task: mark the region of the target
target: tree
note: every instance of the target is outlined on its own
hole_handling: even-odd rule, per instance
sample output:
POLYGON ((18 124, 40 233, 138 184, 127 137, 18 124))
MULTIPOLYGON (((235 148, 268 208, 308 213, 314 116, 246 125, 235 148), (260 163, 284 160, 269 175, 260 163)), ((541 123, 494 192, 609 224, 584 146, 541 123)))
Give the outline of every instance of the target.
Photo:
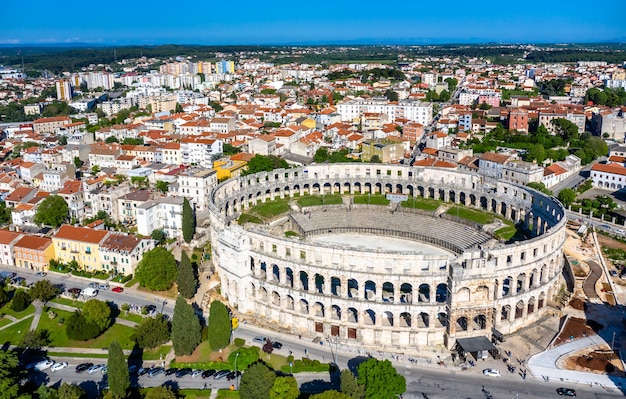
POLYGON ((2 282, 0 282, 0 307, 7 303, 9 299, 9 297, 2 282))
POLYGON ((35 215, 33 221, 39 225, 43 224, 54 227, 58 227, 64 222, 67 217, 68 210, 68 206, 65 200, 60 195, 53 195, 44 199, 38 207, 35 215))
POLYGON ((387 89, 384 94, 385 97, 390 101, 398 101, 399 97, 398 98, 398 93, 391 89, 387 89))
POLYGON ((170 387, 160 386, 150 388, 144 397, 144 399, 176 399, 179 397, 171 389, 170 387))
POLYGON ((20 380, 26 376, 26 371, 20 364, 17 353, 10 350, 0 351, 0 399, 24 399, 31 397, 27 395, 20 394, 20 380))
POLYGON ((16 312, 20 312, 24 310, 29 306, 32 301, 29 295, 25 291, 20 289, 21 290, 16 291, 13 297, 11 304, 11 309, 16 312))
POLYGON ((244 374, 242 375, 239 389, 240 397, 242 399, 251 399, 268 398, 276 376, 274 372, 263 363, 257 362, 250 366, 244 374))
POLYGON ((201 327, 200 322, 193 308, 183 297, 179 296, 177 299, 172 320, 172 329, 171 338, 175 354, 178 356, 190 355, 201 341, 201 327))
POLYGON ((12 222, 11 209, 12 208, 7 207, 6 202, 2 201, 0 203, 0 225, 2 225, 7 224, 12 222))
POLYGON ((184 298, 189 299, 193 297, 197 291, 198 281, 194 268, 185 250, 183 250, 181 254, 181 260, 178 269, 177 283, 179 292, 184 298))
POLYGON ((130 379, 128 367, 124 354, 120 345, 117 341, 112 341, 109 346, 107 367, 108 369, 108 379, 110 392, 112 397, 117 399, 126 397, 126 392, 130 386, 130 379))
POLYGON ((60 291, 58 287, 53 285, 49 280, 46 279, 35 282, 29 291, 30 297, 35 300, 39 300, 45 304, 48 301, 52 299, 58 295, 60 291))
POLYGON ((330 156, 327 148, 325 147, 320 147, 316 152, 314 155, 314 161, 317 163, 322 163, 328 160, 330 156))
POLYGON ((196 226, 195 221, 195 216, 190 204, 187 198, 185 197, 183 202, 182 213, 182 226, 183 238, 186 243, 190 243, 193 238, 195 231, 196 226))
POLYGON ((553 195, 552 191, 547 188, 543 182, 531 182, 526 185, 529 187, 539 191, 547 195, 553 195))
POLYGON ((139 347, 146 349, 152 349, 169 341, 171 336, 171 324, 165 315, 158 315, 153 318, 146 318, 141 324, 137 326, 133 337, 139 347))
POLYGON ((285 160, 272 155, 268 156, 265 156, 257 154, 248 162, 246 171, 244 171, 243 175, 248 175, 264 171, 271 171, 278 168, 288 168, 289 164, 285 160))
POLYGON ((66 334, 69 339, 74 340, 85 341, 96 337, 100 334, 99 327, 95 323, 87 321, 80 310, 76 310, 65 322, 66 330, 66 334))
POLYGON ((234 370, 236 361, 238 370, 243 370, 247 369, 250 365, 256 362, 259 358, 259 348, 256 346, 252 346, 250 347, 243 347, 238 349, 237 351, 231 352, 228 358, 228 361, 234 370))
POLYGON ((382 163, 381 159, 380 159, 379 155, 375 154, 370 158, 370 163, 382 163))
POLYGON ((51 342, 50 333, 47 329, 42 329, 38 330, 31 330, 26 333, 22 338, 17 347, 23 348, 27 348, 37 350, 48 345, 51 342))
POLYGON ((74 156, 73 162, 76 169, 80 169, 84 163, 77 155, 75 158, 74 156))
POLYGON ((157 241, 157 244, 161 244, 165 241, 166 235, 165 237, 165 232, 161 229, 154 229, 151 234, 151 238, 156 241, 157 241))
POLYGON ((64 383, 63 382, 59 388, 58 393, 59 399, 81 399, 85 398, 86 393, 81 387, 75 384, 64 383))
POLYGON ((352 399, 364 399, 365 395, 365 388, 363 385, 359 384, 356 377, 351 370, 347 369, 343 369, 341 373, 340 378, 340 391, 348 396, 352 399))
POLYGON ((273 343, 269 338, 267 338, 264 343, 262 349, 262 350, 267 354, 268 360, 270 355, 273 351, 274 350, 273 343))
POLYGON ((318 394, 313 395, 308 399, 350 399, 350 396, 335 390, 328 390, 318 394))
POLYGON ((177 272, 176 261, 173 255, 163 247, 157 247, 144 254, 136 269, 135 275, 139 283, 143 286, 156 291, 168 290, 171 287, 177 276, 177 272))
POLYGON ((269 399, 296 399, 300 396, 300 392, 298 388, 298 384, 294 377, 290 376, 280 377, 275 378, 274 382, 270 390, 269 395, 269 399))
POLYGON ((208 324, 208 338, 209 344, 213 350, 218 350, 227 346, 230 340, 231 328, 230 316, 227 307, 221 302, 216 300, 211 303, 208 324))
POLYGON ((570 188, 564 188, 564 189, 560 191, 557 198, 559 199, 564 206, 569 207, 575 200, 577 195, 576 191, 570 188))
POLYGON ((163 193, 167 193, 168 189, 169 183, 165 181, 160 180, 158 181, 157 181, 155 186, 157 190, 163 193))
POLYGON ((447 84, 448 82, 448 88, 450 92, 454 92, 456 89, 458 85, 458 80, 455 78, 447 78, 444 80, 447 84))
POLYGON ((101 332, 105 331, 111 324, 112 320, 111 315, 111 309, 108 303, 97 299, 90 299, 83 305, 82 310, 83 315, 87 321, 95 324, 101 332))
POLYGON ((110 144, 115 143, 119 143, 119 139, 115 136, 110 136, 105 139, 105 143, 110 144))
POLYGON ((375 358, 371 358, 358 366, 358 383, 365 386, 365 399, 386 399, 397 398, 406 391, 406 382, 405 377, 397 373, 389 360, 381 361, 375 358))
POLYGON ((241 148, 233 146, 232 144, 228 143, 224 143, 223 146, 223 154, 227 156, 233 155, 237 154, 241 152, 241 148))
POLYGON ((180 113, 184 112, 184 111, 181 104, 177 102, 175 108, 174 112, 176 113, 180 113))

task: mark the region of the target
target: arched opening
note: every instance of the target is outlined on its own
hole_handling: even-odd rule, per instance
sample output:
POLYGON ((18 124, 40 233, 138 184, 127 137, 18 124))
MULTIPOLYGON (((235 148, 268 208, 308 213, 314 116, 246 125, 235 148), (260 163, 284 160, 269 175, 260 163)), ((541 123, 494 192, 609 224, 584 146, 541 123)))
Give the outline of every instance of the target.
POLYGON ((472 299, 474 301, 481 301, 488 300, 489 298, 489 289, 486 285, 482 285, 478 287, 477 288, 472 299))
POLYGON ((516 306, 515 315, 515 319, 521 318, 523 315, 524 309, 524 305, 523 301, 519 301, 516 306))
POLYGON ((332 305, 332 308, 331 319, 336 320, 341 320, 341 309, 340 307, 336 305, 332 305))
POLYGON ((406 303, 411 304, 412 302, 412 285, 407 283, 403 283, 401 286, 400 291, 400 302, 402 303, 406 303))
POLYGON ((263 260, 260 264, 260 278, 265 280, 267 277, 267 266, 265 262, 263 260))
POLYGON ((308 291, 309 289, 309 278, 307 273, 303 271, 301 271, 300 274, 300 281, 301 289, 305 291, 308 291))
POLYGON ((439 303, 443 303, 447 301, 447 292, 448 292, 447 288, 447 284, 443 283, 441 283, 437 285, 436 294, 436 302, 439 303))
POLYGON ((292 296, 288 295, 286 297, 286 309, 290 310, 294 310, 294 299, 292 296))
POLYGON ((375 300, 376 294, 376 285, 373 281, 369 280, 365 282, 365 299, 370 300, 375 300))
POLYGON ((501 320, 509 320, 511 313, 511 306, 509 305, 503 305, 501 311, 501 320))
POLYGON ((286 282, 289 287, 294 288, 293 271, 290 267, 287 267, 286 270, 286 282))
POLYGON ((268 300, 268 295, 267 291, 265 287, 261 287, 259 290, 260 299, 265 302, 269 301, 268 300))
POLYGON ((412 322, 411 318, 411 314, 407 312, 402 312, 401 314, 400 312, 399 325, 401 327, 411 327, 412 322))
POLYGON ((437 314, 437 321, 439 325, 438 327, 447 327, 448 325, 448 317, 447 313, 443 312, 441 312, 437 314))
POLYGON ((534 312, 535 310, 535 297, 531 297, 528 301, 527 310, 527 314, 530 314, 534 312))
POLYGON ((341 281, 339 278, 335 277, 331 277, 331 295, 335 296, 339 296, 341 292, 341 281))
POLYGON ((316 292, 320 294, 324 294, 324 287, 325 279, 323 275, 319 274, 315 274, 315 282, 316 292))
POLYGON ((513 277, 509 276, 503 280, 502 291, 502 296, 504 297, 510 295, 510 290, 512 282, 512 278, 513 277))
POLYGON ((475 316, 473 320, 474 324, 474 329, 477 330, 481 330, 486 329, 487 325, 487 319, 485 315, 481 314, 476 316, 475 316))
POLYGON ((383 314, 384 318, 383 316, 382 325, 384 326, 388 326, 392 327, 394 326, 394 322, 393 313, 388 311, 385 311, 383 314))
POLYGON ((315 312, 315 316, 320 317, 324 317, 325 315, 325 310, 324 305, 320 302, 316 302, 314 306, 315 312))
MULTIPOLYGON (((418 328, 428 328, 429 326, 429 314, 425 312, 421 312, 418 317, 418 328)), ((441 324, 440 322, 441 326, 445 326, 445 324, 441 324)))
POLYGON ((545 292, 541 292, 538 297, 537 309, 540 309, 544 307, 545 301, 545 292))
POLYGON ((382 294, 381 299, 385 302, 394 302, 394 286, 393 284, 389 282, 385 282, 382 286, 382 294))
POLYGON ((457 329, 461 331, 467 331, 468 329, 468 322, 466 317, 459 317, 456 322, 457 325, 457 329))
POLYGON ((272 279, 275 281, 280 281, 280 270, 278 266, 279 265, 273 264, 272 267, 272 279))
POLYGON ((352 308, 348 308, 347 317, 347 321, 351 323, 358 323, 358 313, 356 309, 351 307, 352 308))
POLYGON ((522 273, 518 275, 516 281, 516 293, 518 293, 518 294, 524 290, 524 285, 526 278, 526 277, 525 273, 522 273))
POLYGON ((301 299, 300 302, 300 312, 303 314, 308 315, 309 313, 309 304, 307 300, 303 299, 301 299))
POLYGON ((366 325, 375 325, 376 323, 376 314, 373 310, 369 309, 364 312, 364 321, 366 325))
POLYGON ((430 285, 426 284, 421 284, 419 287, 419 291, 418 302, 430 302, 430 285))
POLYGON ((455 299, 460 302, 469 302, 470 300, 470 289, 466 287, 461 287, 457 292, 455 299))
POLYGON ((353 279, 349 279, 348 282, 348 297, 350 298, 357 297, 358 295, 358 284, 357 280, 353 279))
POLYGON ((279 292, 273 291, 272 294, 272 305, 279 307, 281 306, 281 299, 280 294, 277 293, 279 292))

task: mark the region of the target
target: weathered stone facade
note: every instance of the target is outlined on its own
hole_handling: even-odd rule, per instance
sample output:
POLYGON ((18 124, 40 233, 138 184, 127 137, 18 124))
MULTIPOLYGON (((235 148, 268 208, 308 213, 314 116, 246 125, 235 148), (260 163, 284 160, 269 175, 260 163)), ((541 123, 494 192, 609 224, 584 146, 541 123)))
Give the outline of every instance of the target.
POLYGON ((547 302, 560 287, 566 219, 562 205, 555 199, 524 187, 502 182, 493 187, 482 185, 476 176, 457 171, 376 164, 329 164, 269 172, 228 180, 212 190, 210 204, 214 260, 222 282, 222 293, 239 311, 279 323, 294 332, 316 333, 321 337, 332 335, 346 341, 353 340, 368 348, 399 350, 410 353, 438 345, 453 346, 457 338, 476 336, 491 336, 492 326, 507 334, 533 323, 545 312, 547 302), (509 220, 523 223, 533 237, 510 245, 483 237, 464 224, 431 216, 427 220, 410 210, 399 210, 393 215, 386 207, 370 207, 364 212, 384 214, 389 226, 387 230, 374 228, 366 222, 338 222, 344 210, 329 207, 325 215, 332 226, 343 226, 343 231, 360 231, 404 237, 422 237, 421 241, 446 249, 451 255, 424 254, 413 251, 378 251, 338 245, 326 245, 273 233, 264 226, 242 227, 233 222, 244 208, 276 198, 289 198, 295 195, 341 193, 345 195, 369 193, 398 193, 438 199, 492 212, 509 220), (406 227, 394 227, 393 218, 404 219, 406 227))

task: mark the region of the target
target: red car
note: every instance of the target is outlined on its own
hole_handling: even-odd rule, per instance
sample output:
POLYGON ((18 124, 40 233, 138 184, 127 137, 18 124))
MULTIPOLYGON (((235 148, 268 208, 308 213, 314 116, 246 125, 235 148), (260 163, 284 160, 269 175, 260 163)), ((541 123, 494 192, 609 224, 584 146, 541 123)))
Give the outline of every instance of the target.
POLYGON ((124 291, 125 290, 121 287, 117 287, 117 286, 111 289, 113 292, 120 293, 124 291))

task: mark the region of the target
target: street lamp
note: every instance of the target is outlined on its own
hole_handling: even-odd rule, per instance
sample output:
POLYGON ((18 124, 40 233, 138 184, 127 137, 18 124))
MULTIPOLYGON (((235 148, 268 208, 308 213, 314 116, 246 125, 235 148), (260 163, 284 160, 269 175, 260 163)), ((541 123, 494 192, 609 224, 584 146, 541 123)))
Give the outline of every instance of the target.
POLYGON ((235 372, 236 384, 236 388, 238 391, 238 387, 239 375, 237 371, 237 363, 238 357, 240 354, 240 352, 238 352, 236 353, 235 362, 235 372))
POLYGON ((334 364, 337 365, 337 351, 338 337, 333 337, 328 336, 327 335, 326 340, 328 343, 331 351, 331 355, 333 359, 334 364), (335 346, 335 351, 333 351, 332 343, 333 344, 334 342, 335 346))

